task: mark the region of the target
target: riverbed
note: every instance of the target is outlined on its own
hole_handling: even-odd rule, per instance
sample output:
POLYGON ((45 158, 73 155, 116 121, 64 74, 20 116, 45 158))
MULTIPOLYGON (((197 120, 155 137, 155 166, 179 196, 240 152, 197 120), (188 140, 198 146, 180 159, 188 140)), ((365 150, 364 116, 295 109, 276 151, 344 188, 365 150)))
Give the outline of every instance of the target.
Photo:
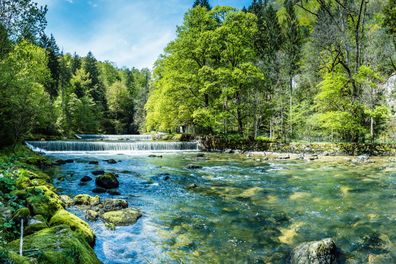
MULTIPOLYGON (((354 164, 344 159, 320 161, 275 160, 267 161, 249 158, 245 155, 187 152, 157 153, 160 157, 149 157, 149 153, 122 154, 100 153, 52 153, 47 155, 54 159, 73 159, 73 163, 64 164, 51 173, 58 179, 55 183, 61 194, 72 196, 83 193, 94 195, 95 181, 80 187, 80 179, 84 176, 94 177, 91 171, 102 170, 119 174, 121 196, 99 194, 103 198, 125 198, 131 207, 140 209, 143 215, 135 225, 108 230, 102 222, 88 222, 97 235, 95 251, 102 262, 111 264, 122 263, 287 263, 292 249, 300 243, 332 237, 342 253, 341 259, 350 263, 367 263, 370 258, 381 257, 396 263, 396 163, 387 158, 378 159, 373 163, 354 164), (115 159, 117 164, 107 164, 108 159, 115 159), (188 165, 197 165, 198 169, 187 169, 188 165), (99 165, 89 164, 89 161, 98 161, 99 165)), ((84 212, 72 206, 71 210, 84 219, 84 212)))

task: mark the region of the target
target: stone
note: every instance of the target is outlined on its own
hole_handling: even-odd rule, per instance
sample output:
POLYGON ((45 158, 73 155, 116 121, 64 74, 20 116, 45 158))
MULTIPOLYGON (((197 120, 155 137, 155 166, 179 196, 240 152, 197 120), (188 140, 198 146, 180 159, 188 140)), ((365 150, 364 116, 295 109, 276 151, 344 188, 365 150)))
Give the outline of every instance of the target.
POLYGON ((108 194, 116 196, 121 195, 121 194, 118 190, 110 189, 108 190, 107 191, 108 194))
POLYGON ((290 159, 290 155, 282 155, 278 157, 278 159, 283 160, 285 160, 290 159))
POLYGON ((359 155, 361 156, 357 156, 354 160, 353 158, 352 163, 363 163, 368 162, 370 157, 367 155, 359 155))
POLYGON ((92 178, 88 176, 84 176, 83 179, 82 177, 80 181, 83 182, 87 182, 92 181, 92 178))
POLYGON ((97 187, 93 189, 92 192, 95 193, 99 194, 104 193, 106 193, 106 189, 101 187, 97 187))
POLYGON ((318 241, 308 242, 298 245, 293 251, 291 259, 291 264, 335 264, 337 261, 337 248, 334 241, 329 238, 318 241))
POLYGON ((59 210, 58 210, 56 214, 52 217, 49 223, 50 226, 64 225, 68 225, 74 232, 78 234, 83 238, 84 238, 86 242, 92 246, 94 245, 95 241, 95 236, 89 225, 82 220, 76 216, 63 209, 59 210))
POLYGON ((66 207, 69 207, 74 205, 74 202, 72 198, 67 195, 61 195, 60 198, 66 207))
POLYGON ((119 210, 124 209, 128 207, 128 203, 126 200, 120 199, 104 199, 106 200, 102 201, 103 206, 102 210, 106 212, 119 210))
POLYGON ((186 188, 190 189, 194 189, 198 187, 195 183, 188 185, 188 187, 186 188))
POLYGON ((97 186, 107 189, 111 189, 118 188, 119 186, 119 182, 115 174, 110 173, 106 173, 103 175, 101 175, 96 178, 95 182, 97 186))
POLYGON ((99 213, 93 210, 87 210, 85 216, 86 219, 90 221, 94 221, 98 220, 99 216, 99 213))
MULTIPOLYGON (((81 238, 79 234, 71 230, 70 226, 66 225, 58 225, 51 228, 46 228, 31 235, 24 237, 23 244, 24 252, 39 252, 40 254, 32 257, 26 262, 17 262, 20 263, 67 263, 83 264, 87 263, 92 264, 99 264, 101 263, 97 258, 92 248, 81 238)), ((6 247, 14 252, 19 252, 20 240, 11 241, 6 247)))
POLYGON ((105 174, 105 171, 101 170, 95 170, 97 171, 93 171, 92 174, 96 176, 105 174))
POLYGON ((97 161, 89 161, 88 165, 89 164, 93 165, 97 165, 100 163, 97 161))
POLYGON ((27 224, 25 227, 24 232, 25 230, 25 235, 29 235, 46 228, 48 228, 47 222, 46 221, 43 216, 39 215, 37 215, 27 221, 29 222, 27 224))
POLYGON ((157 155, 151 154, 147 157, 152 158, 163 158, 163 156, 161 155, 157 155))
POLYGON ((99 196, 95 196, 95 197, 85 194, 81 194, 74 197, 74 202, 76 205, 80 205, 95 206, 99 204, 100 202, 100 198, 99 196))
POLYGON ((109 164, 116 164, 117 162, 117 161, 113 159, 110 159, 105 161, 109 164))
POLYGON ((228 149, 224 150, 224 153, 231 154, 235 153, 233 152, 235 151, 231 149, 228 149))
POLYGON ((186 168, 192 170, 198 169, 202 169, 202 166, 190 164, 189 166, 188 164, 186 168))
POLYGON ((126 209, 114 211, 107 212, 102 215, 101 216, 101 217, 104 221, 108 223, 113 224, 116 226, 125 226, 135 224, 138 219, 142 216, 139 210, 131 208, 126 208, 126 209))

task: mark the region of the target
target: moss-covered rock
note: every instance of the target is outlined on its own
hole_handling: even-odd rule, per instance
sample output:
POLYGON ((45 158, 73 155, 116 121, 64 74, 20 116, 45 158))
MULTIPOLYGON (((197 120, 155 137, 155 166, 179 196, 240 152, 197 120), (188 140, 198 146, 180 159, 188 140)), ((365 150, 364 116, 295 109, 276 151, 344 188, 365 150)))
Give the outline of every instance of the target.
MULTIPOLYGON (((99 264, 100 262, 96 257, 94 252, 87 242, 74 232, 70 228, 68 225, 61 225, 45 229, 24 238, 24 255, 30 257, 36 261, 31 263, 49 264, 99 264)), ((8 244, 9 249, 15 252, 19 252, 19 240, 16 240, 8 244)))
POLYGON ((46 228, 48 228, 48 226, 47 222, 44 217, 40 215, 36 215, 28 221, 27 225, 25 227, 24 232, 25 230, 25 235, 29 235, 46 228))
POLYGON ((127 208, 127 209, 120 210, 107 212, 101 215, 101 218, 106 222, 113 224, 117 226, 125 226, 134 224, 137 220, 139 218, 142 216, 139 210, 131 208, 127 208))
POLYGON ((103 206, 102 210, 106 212, 111 211, 119 210, 124 209, 128 207, 128 203, 126 200, 120 199, 106 199, 102 202, 103 206))
POLYGON ((80 205, 93 206, 98 205, 100 202, 100 198, 99 196, 95 196, 93 197, 89 195, 85 194, 81 194, 74 197, 74 202, 76 205, 80 205))
POLYGON ((33 215, 41 215, 48 219, 55 214, 58 210, 63 209, 63 203, 59 196, 45 186, 39 186, 35 187, 31 187, 27 189, 29 196, 27 199, 28 206, 33 213, 33 215))
POLYGON ((66 207, 69 207, 74 205, 74 200, 72 198, 67 195, 60 195, 60 198, 66 207))
POLYGON ((100 187, 108 189, 118 188, 119 186, 119 182, 115 174, 109 173, 104 173, 106 174, 97 177, 95 181, 96 185, 97 185, 100 187))
POLYGON ((62 225, 64 224, 70 226, 71 229, 87 241, 90 245, 94 245, 95 240, 95 236, 89 225, 82 220, 76 216, 63 209, 61 209, 51 218, 50 222, 50 226, 62 225))

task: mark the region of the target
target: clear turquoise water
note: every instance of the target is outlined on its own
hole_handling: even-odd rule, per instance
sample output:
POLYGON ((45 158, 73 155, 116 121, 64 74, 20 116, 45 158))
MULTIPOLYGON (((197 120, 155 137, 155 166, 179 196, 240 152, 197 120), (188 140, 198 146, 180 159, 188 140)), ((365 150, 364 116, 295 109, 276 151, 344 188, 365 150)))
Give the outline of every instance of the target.
MULTIPOLYGON (((205 154, 205 159, 198 158, 196 153, 182 153, 164 154, 163 158, 149 158, 146 153, 140 156, 116 155, 87 154, 78 155, 50 154, 54 158, 73 158, 76 162, 59 167, 53 174, 65 177, 65 181, 55 181, 62 194, 74 195, 85 193, 93 195, 94 181, 85 186, 78 185, 80 179, 86 175, 92 176, 91 171, 101 169, 119 174, 121 198, 127 199, 131 207, 139 208, 144 214, 133 227, 117 227, 116 231, 107 230, 102 222, 89 222, 97 235, 95 251, 104 263, 287 263, 293 247, 302 242, 332 237, 343 253, 341 261, 351 263, 367 263, 369 255, 387 254, 396 264, 396 163, 380 159, 375 164, 355 165, 348 162, 294 161, 256 161, 235 155, 221 154, 205 154), (188 164, 201 165, 203 169, 189 170, 185 168, 188 164), (117 164, 108 164, 102 160, 111 159, 119 160, 117 164), (88 165, 89 160, 100 160, 99 165, 88 165), (194 189, 187 188, 192 182, 199 186, 194 189), (164 180, 167 172, 170 179, 164 180)), ((85 216, 77 207, 70 209, 80 216, 85 216)), ((102 197, 112 197, 105 193, 102 197)))

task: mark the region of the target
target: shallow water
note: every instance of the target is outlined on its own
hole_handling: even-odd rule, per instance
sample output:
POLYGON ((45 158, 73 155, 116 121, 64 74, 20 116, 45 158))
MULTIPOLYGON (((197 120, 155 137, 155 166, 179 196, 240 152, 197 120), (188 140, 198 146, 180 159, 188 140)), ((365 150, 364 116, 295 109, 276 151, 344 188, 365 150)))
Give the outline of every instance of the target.
MULTIPOLYGON (((236 155, 220 154, 205 154, 205 158, 198 158, 196 153, 177 153, 163 154, 163 158, 149 158, 147 153, 139 155, 89 154, 52 154, 52 158, 75 159, 74 163, 61 166, 53 173, 58 176, 65 176, 65 180, 55 182, 62 194, 75 195, 82 193, 93 195, 94 181, 85 186, 78 185, 80 179, 86 175, 92 176, 91 171, 101 169, 119 174, 121 196, 115 197, 127 199, 131 207, 139 208, 144 214, 134 226, 118 227, 115 231, 107 230, 102 222, 89 222, 97 235, 95 250, 99 258, 106 263, 287 263, 292 248, 302 242, 332 237, 343 253, 342 259, 350 263, 366 263, 370 254, 388 254, 396 264, 396 163, 379 160, 375 164, 355 165, 346 162, 274 161, 265 162, 250 160, 236 155), (185 168, 188 164, 201 165, 203 169, 189 170, 185 168), (88 165, 89 160, 100 160, 99 165, 88 165), (107 164, 106 159, 116 159, 118 164, 107 164), (193 189, 187 188, 193 182, 199 187, 193 189), (167 172, 170 179, 164 180, 167 172)), ((82 218, 84 214, 76 208, 70 209, 82 218)), ((112 197, 105 193, 102 197, 112 197)))

